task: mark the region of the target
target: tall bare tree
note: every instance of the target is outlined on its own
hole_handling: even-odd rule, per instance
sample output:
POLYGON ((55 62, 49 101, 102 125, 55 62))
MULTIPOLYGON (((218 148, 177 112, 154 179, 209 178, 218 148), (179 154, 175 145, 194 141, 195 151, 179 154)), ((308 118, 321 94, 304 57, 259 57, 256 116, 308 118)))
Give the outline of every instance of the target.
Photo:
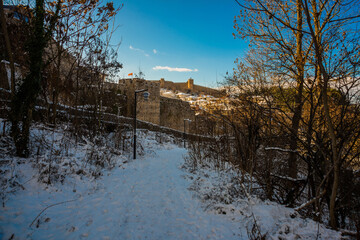
POLYGON ((353 132, 349 132, 348 127, 353 125, 357 120, 358 103, 353 102, 358 83, 358 71, 359 57, 357 53, 359 49, 359 33, 356 29, 359 17, 359 13, 356 7, 359 1, 330 0, 332 1, 298 0, 293 2, 249 0, 241 3, 237 1, 242 8, 239 16, 235 21, 235 27, 239 36, 249 38, 254 49, 262 49, 267 55, 267 71, 274 73, 272 81, 277 84, 282 93, 276 96, 278 101, 286 107, 281 109, 279 123, 285 125, 290 119, 291 123, 289 129, 290 136, 288 162, 289 177, 295 178, 298 170, 296 157, 304 160, 308 166, 308 177, 309 185, 313 190, 312 195, 319 206, 319 199, 323 197, 327 199, 330 216, 330 225, 336 229, 338 225, 337 209, 341 209, 339 205, 339 184, 342 180, 341 175, 353 161, 353 157, 358 155, 357 141, 358 141, 358 128, 353 128, 353 132), (281 86, 280 81, 290 79, 293 83, 281 86), (349 135, 345 136, 341 133, 346 131, 349 135), (296 93, 289 95, 294 88, 296 93))
MULTIPOLYGON (((314 56, 316 72, 316 80, 321 92, 324 113, 327 129, 331 142, 331 154, 327 156, 332 163, 333 177, 329 207, 330 217, 330 225, 335 229, 338 224, 335 209, 340 179, 341 163, 341 159, 343 148, 339 148, 339 143, 343 140, 337 131, 332 112, 330 109, 330 102, 329 93, 330 81, 334 80, 339 77, 339 71, 341 68, 341 78, 345 77, 349 80, 349 72, 342 72, 345 70, 344 66, 353 58, 355 49, 359 49, 358 40, 349 34, 355 19, 359 18, 358 12, 352 11, 353 4, 359 4, 359 1, 329 1, 323 2, 312 0, 304 0, 302 3, 306 17, 307 24, 311 38, 314 43, 314 56), (341 57, 334 57, 338 54, 341 57), (330 56, 333 52, 335 56, 330 56), (338 37, 340 34, 341 38, 338 37)), ((345 119, 340 120, 345 122, 345 119)))
MULTIPOLYGON (((75 69, 80 64, 87 50, 97 39, 101 39, 109 45, 112 37, 108 38, 105 36, 111 36, 116 27, 109 28, 109 24, 113 22, 122 5, 115 7, 112 2, 105 3, 101 1, 65 1, 60 12, 59 20, 56 25, 53 43, 49 45, 48 58, 53 64, 55 73, 49 84, 52 103, 52 122, 55 123, 57 106, 59 99, 59 93, 64 91, 66 87, 73 81, 72 76, 75 75, 75 69), (69 84, 64 84, 66 82, 69 84)), ((53 7, 53 3, 49 2, 49 8, 53 7)))
POLYGON ((11 131, 15 144, 18 156, 28 156, 28 146, 30 125, 32 120, 32 113, 39 93, 41 88, 43 63, 43 56, 46 45, 52 35, 52 32, 55 26, 61 6, 61 1, 58 0, 55 14, 50 17, 47 27, 45 24, 45 5, 44 0, 36 0, 34 12, 34 18, 32 21, 32 35, 28 46, 30 67, 29 72, 19 89, 15 94, 12 101, 12 106, 10 116, 12 124, 11 131))
MULTIPOLYGON (((290 122, 288 129, 289 133, 289 148, 286 172, 289 178, 296 180, 298 171, 298 156, 297 152, 299 135, 299 129, 303 107, 304 97, 303 98, 304 86, 304 74, 311 44, 304 36, 303 21, 303 12, 301 0, 293 2, 249 0, 251 1, 244 1, 244 4, 239 4, 242 8, 239 15, 235 20, 236 36, 249 39, 254 49, 263 49, 262 52, 267 52, 267 59, 265 63, 268 72, 272 72, 275 77, 267 79, 273 86, 278 85, 280 90, 290 87, 294 87, 295 91, 289 95, 289 92, 281 94, 287 95, 288 99, 285 103, 289 110, 285 113, 290 122), (246 24, 241 23, 246 22, 246 24)), ((288 199, 290 205, 294 202, 293 191, 289 191, 288 199)))

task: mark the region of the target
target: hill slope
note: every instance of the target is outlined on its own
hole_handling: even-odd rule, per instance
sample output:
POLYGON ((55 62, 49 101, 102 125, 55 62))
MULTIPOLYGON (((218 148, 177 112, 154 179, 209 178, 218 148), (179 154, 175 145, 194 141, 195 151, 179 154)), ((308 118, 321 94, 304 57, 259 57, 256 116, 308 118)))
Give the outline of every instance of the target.
MULTIPOLYGON (((71 146, 68 150, 68 159, 63 155, 58 162, 62 167, 57 172, 67 176, 50 185, 39 182, 39 158, 34 157, 28 160, 13 158, 2 153, 1 160, 2 182, 8 184, 1 190, 5 206, 0 208, 0 239, 29 239, 249 239, 255 218, 262 234, 266 234, 267 238, 298 239, 340 239, 340 234, 310 220, 300 218, 293 210, 271 202, 264 202, 254 197, 250 199, 241 196, 230 203, 222 201, 216 202, 216 198, 204 198, 210 194, 226 197, 226 183, 234 174, 230 167, 226 173, 217 173, 209 169, 204 169, 190 173, 184 161, 188 151, 170 143, 157 144, 153 133, 140 134, 140 140, 145 154, 135 161, 128 155, 112 155, 112 169, 101 169, 99 176, 89 175, 90 163, 84 164, 80 162, 89 158, 89 143, 71 146), (16 176, 16 181, 11 176, 16 176)), ((54 148, 60 148, 65 133, 61 130, 55 131, 32 129, 33 138, 44 133, 46 141, 52 141, 54 148)), ((254 229, 253 234, 260 233, 254 229)))

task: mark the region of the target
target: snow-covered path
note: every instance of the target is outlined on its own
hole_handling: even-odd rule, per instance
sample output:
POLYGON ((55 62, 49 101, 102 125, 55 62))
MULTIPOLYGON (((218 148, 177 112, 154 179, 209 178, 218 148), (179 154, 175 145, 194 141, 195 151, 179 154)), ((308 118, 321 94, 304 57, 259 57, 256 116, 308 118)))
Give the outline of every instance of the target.
POLYGON ((75 184, 68 182, 59 193, 50 188, 46 192, 34 185, 30 190, 21 191, 19 197, 12 196, 5 209, 0 210, 0 236, 7 240, 14 232, 14 239, 78 239, 82 238, 86 239, 238 239, 247 238, 246 232, 239 226, 239 222, 231 220, 230 216, 220 215, 204 212, 198 199, 192 197, 192 193, 186 189, 190 184, 183 176, 184 172, 178 169, 183 162, 182 156, 187 152, 179 147, 174 149, 157 151, 156 156, 131 161, 116 169, 94 182, 79 181, 75 184), (30 224, 41 210, 52 204, 73 199, 77 200, 48 208, 30 228, 30 224))
POLYGON ((81 206, 96 206, 95 216, 103 214, 103 218, 97 218, 97 222, 92 223, 97 227, 94 229, 88 228, 89 236, 98 235, 100 230, 111 233, 108 238, 113 239, 207 239, 213 237, 218 239, 222 237, 228 239, 233 236, 232 227, 235 231, 237 227, 229 225, 228 220, 219 218, 216 215, 209 219, 209 215, 202 211, 199 201, 191 197, 191 192, 185 190, 189 183, 181 176, 182 172, 178 170, 181 163, 181 157, 185 152, 181 149, 174 149, 170 151, 159 151, 156 157, 136 161, 131 163, 122 171, 116 171, 113 176, 109 176, 104 179, 102 191, 101 195, 105 194, 106 198, 100 198, 94 195, 89 202, 77 203, 81 206))

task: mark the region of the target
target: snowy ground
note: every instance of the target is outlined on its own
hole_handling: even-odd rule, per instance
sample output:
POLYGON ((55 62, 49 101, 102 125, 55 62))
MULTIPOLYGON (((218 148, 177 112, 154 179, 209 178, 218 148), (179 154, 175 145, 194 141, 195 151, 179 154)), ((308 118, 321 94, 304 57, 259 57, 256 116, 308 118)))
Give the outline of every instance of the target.
MULTIPOLYGON (((67 171, 66 179, 47 185, 38 181, 38 171, 29 160, 11 158, 4 154, 0 155, 2 174, 16 173, 16 179, 23 187, 8 188, 3 188, 4 207, 0 207, 0 239, 199 239, 248 239, 255 221, 260 226, 260 230, 269 239, 340 239, 340 234, 310 220, 301 218, 291 209, 269 202, 264 202, 254 197, 250 199, 243 197, 229 199, 231 186, 227 182, 233 178, 232 173, 218 173, 208 169, 190 172, 184 163, 184 158, 187 154, 186 150, 171 144, 158 144, 153 134, 147 137, 143 134, 140 140, 145 150, 144 155, 133 161, 130 155, 116 155, 112 157, 113 168, 101 171, 102 176, 94 177, 88 174, 79 174, 78 170, 67 171), (5 172, 6 167, 13 169, 5 172)), ((66 161, 62 157, 62 162, 68 162, 66 166, 88 156, 88 146, 76 147, 72 146, 67 151, 73 152, 77 148, 77 154, 66 154, 74 161, 66 161)), ((61 131, 51 137, 51 133, 47 134, 50 139, 62 139, 61 131)))

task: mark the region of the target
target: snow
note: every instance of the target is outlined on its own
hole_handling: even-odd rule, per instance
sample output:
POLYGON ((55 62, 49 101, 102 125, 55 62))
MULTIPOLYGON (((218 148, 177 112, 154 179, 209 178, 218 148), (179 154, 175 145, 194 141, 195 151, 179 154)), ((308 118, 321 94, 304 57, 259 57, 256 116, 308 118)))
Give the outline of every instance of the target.
MULTIPOLYGON (((131 160, 131 154, 112 155, 113 167, 102 169, 100 177, 94 177, 90 174, 76 174, 80 167, 86 172, 90 172, 90 166, 82 163, 89 155, 89 151, 94 148, 102 153, 106 151, 87 141, 77 146, 63 130, 53 130, 43 127, 32 129, 32 139, 42 139, 43 143, 52 143, 62 164, 59 170, 67 173, 63 183, 58 182, 48 185, 38 181, 39 170, 33 166, 36 160, 14 158, 6 154, 0 154, 0 161, 8 161, 12 171, 6 173, 15 173, 20 186, 11 194, 8 189, 3 189, 6 193, 5 207, 0 207, 0 239, 10 239, 13 234, 13 239, 247 239, 255 220, 259 224, 262 234, 266 234, 268 239, 321 239, 339 239, 341 233, 327 229, 322 225, 308 219, 303 219, 292 209, 270 202, 261 200, 253 196, 249 199, 239 192, 235 192, 239 183, 233 180, 238 178, 237 172, 227 165, 225 171, 215 171, 205 166, 195 171, 191 169, 187 161, 187 150, 167 141, 160 143, 156 142, 156 134, 145 131, 139 132, 139 143, 144 149, 137 160, 131 160), (67 154, 62 153, 62 148, 67 148, 67 154)), ((51 157, 44 147, 33 142, 31 146, 35 149, 43 147, 43 159, 51 157)), ((0 164, 0 170, 4 170, 7 164, 0 164)))
MULTIPOLYGON (((326 228, 321 224, 309 219, 303 218, 292 208, 288 208, 270 201, 263 201, 254 195, 249 196, 246 190, 248 186, 243 185, 238 173, 231 166, 227 165, 219 172, 215 172, 205 164, 198 171, 193 171, 187 178, 195 179, 189 188, 195 192, 196 195, 204 204, 206 211, 210 213, 228 216, 233 221, 238 222, 238 226, 246 233, 240 239, 249 239, 247 234, 252 228, 255 221, 259 227, 262 235, 266 234, 267 239, 341 239, 341 233, 326 228)), ((253 188, 258 187, 254 183, 253 188)))
MULTIPOLYGON (((10 62, 6 60, 1 60, 1 64, 2 63, 6 64, 3 66, 5 66, 8 82, 9 89, 11 89, 11 73, 10 62)), ((20 65, 16 63, 14 63, 15 69, 15 79, 21 79, 21 70, 19 69, 20 65)))
MULTIPOLYGON (((0 91, 2 91, 10 93, 11 91, 7 89, 1 88, 0 87, 0 91)), ((4 101, 4 100, 3 99, 3 101, 4 101)))
POLYGON ((172 91, 166 90, 168 89, 161 88, 160 91, 160 95, 165 97, 172 98, 177 98, 177 95, 172 91))
POLYGON ((292 152, 297 153, 299 152, 295 150, 285 149, 277 147, 267 147, 263 149, 266 150, 275 150, 285 152, 292 152))

